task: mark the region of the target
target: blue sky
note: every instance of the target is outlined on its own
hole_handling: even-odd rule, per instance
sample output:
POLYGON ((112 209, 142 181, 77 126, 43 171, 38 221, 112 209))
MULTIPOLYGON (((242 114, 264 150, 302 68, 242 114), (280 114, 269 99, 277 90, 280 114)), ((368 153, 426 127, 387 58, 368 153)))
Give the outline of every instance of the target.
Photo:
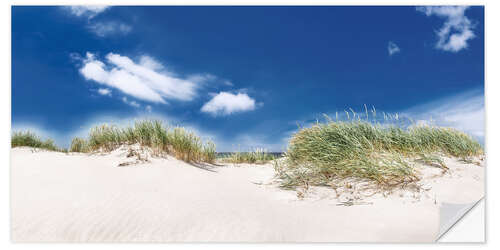
POLYGON ((407 115, 419 121, 433 121, 439 125, 456 127, 484 141, 484 11, 483 7, 260 7, 114 7, 92 6, 54 7, 23 7, 12 7, 12 126, 14 130, 31 129, 45 137, 53 137, 60 146, 67 146, 73 136, 85 136, 91 126, 105 122, 124 125, 141 118, 160 118, 172 124, 185 126, 216 142, 219 151, 246 150, 260 146, 275 151, 283 150, 290 135, 297 131, 297 124, 306 125, 325 115, 351 108, 360 111, 365 103, 382 111, 407 115))

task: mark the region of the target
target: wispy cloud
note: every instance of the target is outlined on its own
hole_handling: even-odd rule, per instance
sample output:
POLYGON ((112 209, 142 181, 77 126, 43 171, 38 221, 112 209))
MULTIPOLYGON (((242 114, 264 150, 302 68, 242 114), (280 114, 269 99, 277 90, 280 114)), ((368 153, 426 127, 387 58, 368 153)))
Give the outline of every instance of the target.
POLYGON ((204 104, 201 110, 202 112, 209 113, 213 115, 228 115, 241 112, 254 110, 256 108, 256 104, 255 100, 250 97, 245 93, 239 93, 235 94, 228 92, 221 92, 214 96, 211 100, 204 104))
POLYGON ((91 19, 102 12, 109 8, 109 6, 97 5, 87 5, 83 6, 73 6, 63 7, 72 14, 78 17, 86 17, 89 19, 91 19))
POLYGON ((195 97, 198 86, 197 82, 189 79, 184 79, 177 77, 171 72, 160 70, 164 67, 158 62, 150 57, 142 57, 138 64, 128 57, 112 53, 107 54, 105 62, 98 59, 94 54, 87 52, 79 71, 85 78, 110 87, 115 88, 126 94, 141 100, 156 103, 166 103, 166 100, 191 101, 195 97))
POLYGON ((127 99, 127 97, 122 97, 122 101, 127 104, 133 107, 137 108, 141 107, 141 105, 135 101, 131 100, 133 101, 127 99))
POLYGON ((472 39, 476 36, 473 32, 473 26, 470 20, 465 16, 465 12, 468 7, 466 6, 427 6, 425 7, 417 7, 417 11, 424 13, 427 16, 436 16, 445 19, 443 26, 437 31, 438 41, 436 45, 436 48, 446 51, 457 52, 468 47, 468 40, 472 39))
POLYGON ((431 123, 439 126, 452 127, 465 132, 483 141, 485 136, 485 119, 484 96, 484 92, 480 91, 468 91, 470 92, 463 93, 426 104, 420 105, 403 112, 405 114, 416 119, 420 123, 431 123))
POLYGON ((74 6, 62 7, 62 9, 77 17, 84 17, 88 19, 86 27, 89 31, 95 34, 100 37, 114 36, 119 35, 124 35, 130 33, 132 30, 132 26, 119 21, 114 20, 106 21, 98 21, 93 18, 103 12, 110 8, 109 6, 89 5, 90 6, 74 6))
POLYGON ((97 22, 87 25, 87 28, 92 32, 98 36, 103 37, 117 35, 123 35, 129 33, 132 29, 132 27, 126 24, 120 22, 114 21, 110 21, 108 22, 97 22))
POLYGON ((223 83, 224 85, 229 86, 234 86, 234 85, 231 81, 227 80, 224 80, 223 83))
POLYGON ((99 88, 97 91, 100 95, 111 96, 112 94, 111 95, 111 90, 107 88, 99 88))
POLYGON ((154 58, 146 55, 142 55, 139 60, 139 64, 147 68, 154 70, 164 70, 164 66, 154 58))
POLYGON ((211 74, 206 73, 204 74, 197 74, 190 76, 189 76, 188 80, 195 82, 201 83, 205 83, 211 81, 213 81, 217 79, 217 77, 211 74))
POLYGON ((390 41, 388 43, 388 47, 387 47, 389 55, 391 56, 396 53, 399 53, 400 51, 400 49, 394 42, 390 41))

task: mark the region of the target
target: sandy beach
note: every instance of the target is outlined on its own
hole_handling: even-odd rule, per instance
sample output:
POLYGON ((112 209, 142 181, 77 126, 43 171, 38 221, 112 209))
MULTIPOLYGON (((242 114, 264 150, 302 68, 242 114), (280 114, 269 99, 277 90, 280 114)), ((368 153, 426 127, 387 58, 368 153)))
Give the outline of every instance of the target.
POLYGON ((273 164, 255 165, 248 164, 194 165, 172 158, 152 158, 149 162, 118 167, 125 158, 126 151, 116 150, 109 154, 92 154, 51 152, 23 147, 11 149, 11 239, 17 242, 431 242, 436 240, 439 230, 440 203, 469 203, 478 201, 484 194, 484 162, 479 165, 462 163, 446 157, 445 161, 450 170, 444 175, 441 169, 430 167, 422 168, 421 190, 417 192, 406 190, 366 197, 360 202, 351 206, 344 205, 331 188, 323 187, 312 187, 303 199, 299 199, 295 191, 280 189, 274 177, 273 164))

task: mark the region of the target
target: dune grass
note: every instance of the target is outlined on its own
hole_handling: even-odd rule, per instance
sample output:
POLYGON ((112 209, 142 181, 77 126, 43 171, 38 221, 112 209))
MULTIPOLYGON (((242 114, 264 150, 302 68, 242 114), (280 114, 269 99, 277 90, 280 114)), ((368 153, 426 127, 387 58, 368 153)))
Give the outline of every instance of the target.
POLYGON ((216 156, 216 146, 212 141, 202 142, 201 138, 196 135, 192 132, 188 131, 181 127, 173 127, 164 125, 160 120, 144 120, 138 121, 132 126, 122 128, 112 125, 103 125, 97 126, 91 129, 87 139, 77 137, 72 140, 69 149, 62 149, 57 147, 53 140, 49 139, 42 141, 39 136, 29 131, 23 132, 13 132, 11 140, 11 147, 17 147, 24 146, 36 148, 41 148, 53 151, 86 153, 100 151, 109 152, 123 145, 129 145, 138 143, 142 146, 150 147, 155 155, 161 156, 164 154, 169 154, 179 159, 189 162, 203 162, 214 163, 216 156))
POLYGON ((291 139, 284 160, 274 162, 275 169, 279 178, 281 178, 283 187, 292 188, 300 186, 319 185, 329 185, 336 180, 340 180, 348 178, 358 178, 371 181, 383 188, 390 188, 418 181, 419 177, 414 166, 418 161, 428 164, 435 164, 447 169, 439 155, 458 157, 465 159, 483 154, 483 150, 480 144, 468 135, 455 129, 432 126, 410 126, 405 128, 392 124, 388 125, 362 120, 358 118, 345 121, 334 121, 330 119, 326 122, 319 122, 311 127, 300 129, 291 139))
POLYGON ((34 133, 29 131, 16 131, 12 133, 11 138, 11 148, 24 146, 29 147, 38 148, 53 151, 64 151, 64 150, 57 147, 52 139, 48 139, 44 141, 38 136, 34 133))
POLYGON ((76 137, 72 141, 69 150, 69 152, 79 152, 86 153, 90 151, 90 149, 86 140, 85 139, 76 137))
POLYGON ((125 144, 133 144, 138 143, 142 146, 150 147, 156 155, 169 154, 187 162, 214 162, 216 155, 216 147, 214 143, 210 141, 204 143, 197 135, 180 127, 175 127, 165 126, 160 120, 145 120, 135 122, 134 126, 122 128, 111 125, 103 125, 97 126, 91 129, 87 140, 76 138, 73 140, 71 149, 78 152, 89 152, 101 150, 109 152, 125 144))
POLYGON ((266 150, 258 148, 251 152, 236 152, 220 158, 219 161, 226 163, 242 163, 259 164, 263 164, 272 161, 276 159, 276 156, 272 154, 269 154, 266 150))

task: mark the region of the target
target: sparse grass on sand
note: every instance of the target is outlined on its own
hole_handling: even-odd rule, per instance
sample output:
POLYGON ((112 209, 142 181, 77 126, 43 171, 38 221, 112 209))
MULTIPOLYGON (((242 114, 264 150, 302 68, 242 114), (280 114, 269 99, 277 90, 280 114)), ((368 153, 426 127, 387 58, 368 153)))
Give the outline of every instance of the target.
POLYGON ((29 147, 38 148, 53 151, 66 151, 57 147, 52 139, 48 139, 44 141, 40 140, 42 139, 34 133, 29 131, 16 131, 18 132, 13 132, 11 138, 11 148, 24 146, 29 147))
POLYGON ((181 127, 175 127, 165 126, 160 120, 144 120, 135 122, 134 126, 122 128, 111 125, 103 125, 97 126, 91 129, 87 140, 77 138, 73 139, 70 151, 75 152, 84 152, 103 151, 108 152, 113 150, 124 144, 134 144, 138 143, 142 146, 150 147, 156 155, 169 154, 187 162, 206 162, 210 163, 214 162, 216 154, 216 147, 214 143, 210 141, 203 143, 201 139, 193 133, 188 131, 181 127))
POLYGON ((439 156, 448 156, 466 159, 484 154, 480 144, 468 135, 455 129, 430 126, 409 126, 405 129, 393 124, 389 125, 356 119, 344 121, 334 121, 328 118, 328 122, 317 123, 311 127, 302 129, 292 136, 284 159, 275 161, 274 166, 278 176, 282 181, 282 186, 286 188, 309 187, 309 185, 334 185, 335 181, 351 178, 363 179, 374 183, 382 189, 387 189, 408 184, 419 180, 419 176, 415 168, 416 163, 421 162, 447 169, 439 156))
POLYGON ((123 145, 139 144, 152 149, 154 154, 160 156, 168 154, 187 162, 201 162, 214 163, 216 156, 216 145, 210 141, 204 143, 198 136, 193 133, 188 131, 181 127, 175 127, 165 126, 160 120, 144 120, 135 122, 134 126, 122 128, 111 125, 103 125, 97 126, 91 129, 87 139, 79 138, 74 138, 71 143, 69 150, 58 148, 51 139, 43 141, 35 134, 31 132, 14 132, 11 139, 13 148, 23 146, 37 148, 41 148, 53 151, 70 152, 79 152, 86 153, 100 151, 109 152, 123 145))
POLYGON ((258 148, 251 152, 239 152, 231 153, 228 155, 224 156, 219 159, 218 160, 225 163, 241 163, 260 164, 264 164, 277 158, 276 156, 267 152, 266 150, 258 148))

